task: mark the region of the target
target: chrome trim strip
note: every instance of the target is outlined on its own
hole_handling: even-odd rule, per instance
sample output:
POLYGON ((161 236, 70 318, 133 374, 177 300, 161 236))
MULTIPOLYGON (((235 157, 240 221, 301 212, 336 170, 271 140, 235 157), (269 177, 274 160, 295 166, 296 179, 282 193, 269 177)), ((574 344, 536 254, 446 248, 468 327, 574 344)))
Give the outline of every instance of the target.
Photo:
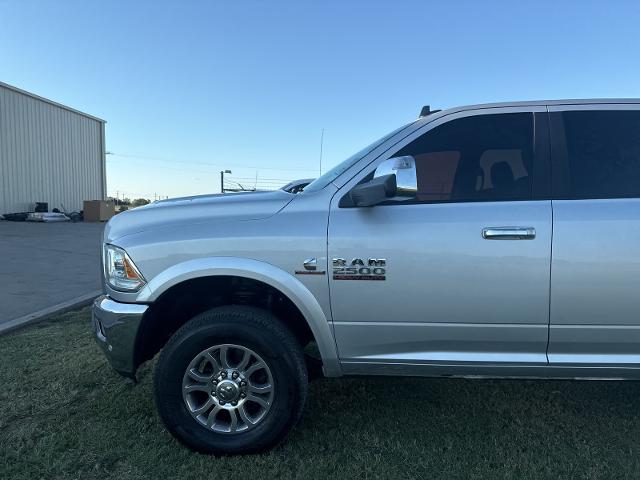
POLYGON ((357 362, 347 361, 341 363, 342 370, 345 375, 387 375, 431 377, 476 378, 552 379, 630 380, 640 380, 640 368, 580 366, 557 366, 493 364, 489 363, 477 364, 440 364, 418 363, 366 362, 357 362))

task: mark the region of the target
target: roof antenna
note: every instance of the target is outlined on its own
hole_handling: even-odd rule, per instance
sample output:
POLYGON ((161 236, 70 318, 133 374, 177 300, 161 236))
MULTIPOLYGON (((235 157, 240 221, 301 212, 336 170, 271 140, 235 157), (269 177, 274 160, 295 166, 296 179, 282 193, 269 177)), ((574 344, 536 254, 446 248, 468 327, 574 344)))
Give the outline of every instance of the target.
POLYGON ((419 118, 422 118, 434 113, 440 112, 442 110, 431 110, 429 105, 424 105, 426 106, 423 106, 420 113, 419 118))
POLYGON ((422 117, 428 116, 431 112, 430 107, 429 105, 426 105, 422 107, 419 117, 421 118, 422 117))

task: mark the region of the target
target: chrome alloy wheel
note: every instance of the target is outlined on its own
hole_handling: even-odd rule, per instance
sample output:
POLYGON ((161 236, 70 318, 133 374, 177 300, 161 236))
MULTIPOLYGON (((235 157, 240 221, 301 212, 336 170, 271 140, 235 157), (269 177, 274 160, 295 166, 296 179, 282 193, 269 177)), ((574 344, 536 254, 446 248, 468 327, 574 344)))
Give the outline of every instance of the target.
POLYGON ((184 375, 182 385, 182 393, 185 404, 192 417, 204 427, 215 432, 235 434, 244 432, 258 425, 266 416, 273 402, 274 384, 271 370, 265 361, 251 349, 238 345, 224 344, 211 347, 199 353, 189 364, 184 375))

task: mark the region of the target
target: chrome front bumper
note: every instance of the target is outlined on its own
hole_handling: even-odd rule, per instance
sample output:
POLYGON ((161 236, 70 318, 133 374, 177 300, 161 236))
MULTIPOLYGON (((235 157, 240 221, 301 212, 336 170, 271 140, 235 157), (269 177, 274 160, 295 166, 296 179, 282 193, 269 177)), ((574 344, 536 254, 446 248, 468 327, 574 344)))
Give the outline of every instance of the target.
POLYGON ((113 368, 119 373, 130 378, 135 378, 135 348, 138 329, 143 316, 148 309, 148 305, 119 303, 106 296, 97 297, 93 304, 92 319, 94 333, 97 341, 103 350, 113 368))

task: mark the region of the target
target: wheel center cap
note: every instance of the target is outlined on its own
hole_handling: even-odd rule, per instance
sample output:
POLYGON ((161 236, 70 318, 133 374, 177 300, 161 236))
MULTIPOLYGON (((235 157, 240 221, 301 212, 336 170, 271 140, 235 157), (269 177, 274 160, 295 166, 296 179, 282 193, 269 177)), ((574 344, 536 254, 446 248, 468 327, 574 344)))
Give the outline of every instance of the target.
POLYGON ((239 393, 239 389, 238 385, 234 382, 230 380, 222 380, 218 385, 216 389, 217 395, 219 399, 226 401, 232 401, 238 398, 239 393))

